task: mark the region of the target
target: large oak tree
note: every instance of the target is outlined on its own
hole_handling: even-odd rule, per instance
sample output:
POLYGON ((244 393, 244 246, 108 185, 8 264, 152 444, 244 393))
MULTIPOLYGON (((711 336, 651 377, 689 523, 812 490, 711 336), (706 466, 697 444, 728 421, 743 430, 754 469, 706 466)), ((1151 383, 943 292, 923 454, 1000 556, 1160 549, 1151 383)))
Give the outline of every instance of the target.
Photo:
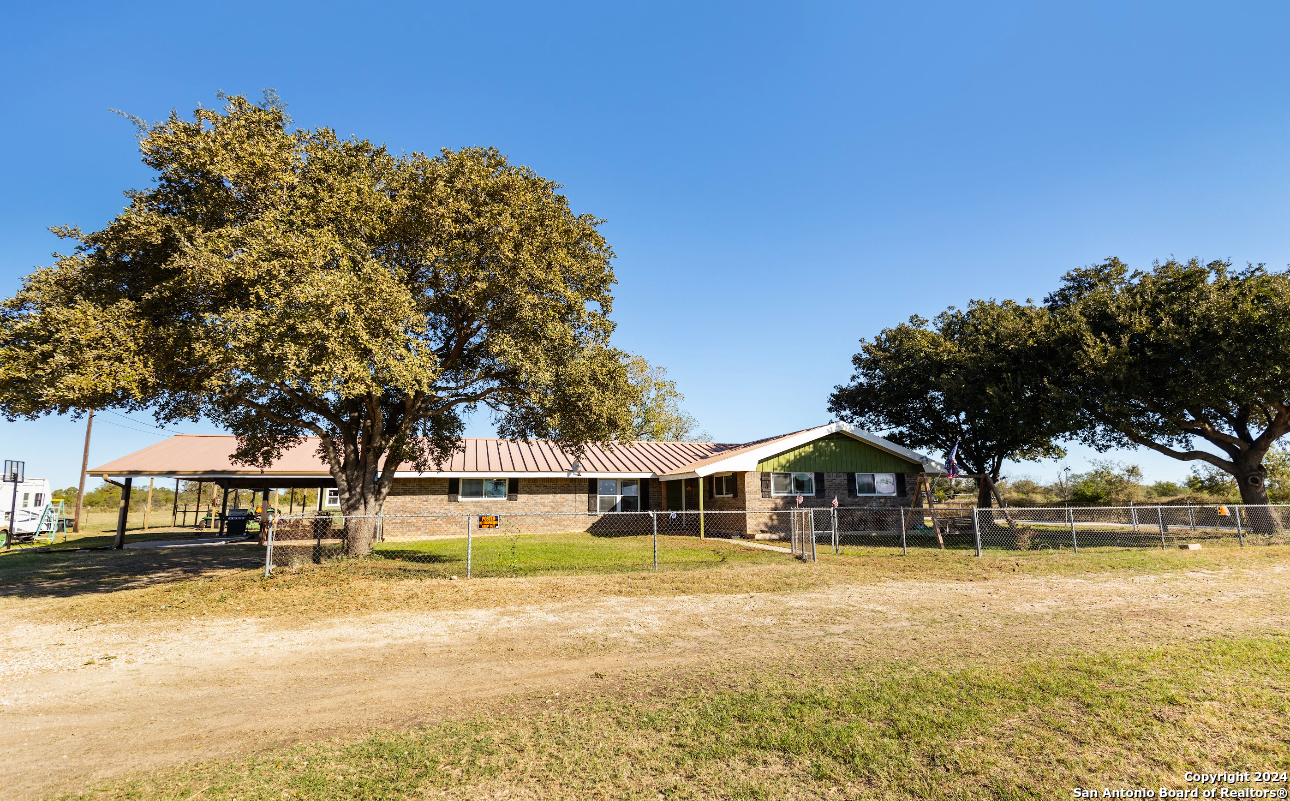
MULTIPOLYGON (((157 174, 153 186, 129 194, 129 206, 99 232, 59 231, 77 243, 75 252, 30 275, 0 314, 0 410, 13 418, 110 406, 154 409, 160 421, 206 418, 237 434, 236 460, 248 465, 268 466, 288 447, 315 435, 347 516, 379 513, 400 465, 429 470, 458 445, 466 413, 489 409, 502 436, 553 438, 574 453, 591 441, 612 441, 631 432, 631 396, 622 353, 609 346, 613 254, 593 217, 573 213, 556 185, 488 148, 399 155, 363 139, 340 139, 331 129, 295 130, 279 105, 231 97, 222 110, 198 109, 191 120, 176 114, 139 132, 143 162, 157 174)), ((347 546, 354 555, 369 551, 372 528, 351 525, 347 546)))
MULTIPOLYGON (((904 446, 946 454, 958 442, 958 459, 968 472, 998 481, 1004 462, 1062 456, 1058 440, 1070 432, 1073 418, 1067 397, 1060 389, 1062 369, 1053 350, 1050 315, 1043 308, 1011 301, 972 301, 966 310, 950 308, 931 321, 915 316, 907 323, 883 330, 871 341, 861 340, 861 350, 853 358, 854 373, 849 384, 836 387, 829 400, 829 410, 849 423, 890 432, 890 437, 904 446)), ((992 506, 991 494, 986 483, 978 481, 978 506, 992 506)))
POLYGON ((1204 462, 1234 476, 1244 503, 1267 504, 1265 455, 1290 428, 1290 273, 1268 271, 1260 265, 1234 270, 1229 262, 1170 261, 1133 273, 1115 258, 1094 266, 1070 271, 1046 303, 1058 318, 1070 367, 1067 385, 1084 410, 1083 438, 1099 449, 1142 446, 1178 460, 1204 462))

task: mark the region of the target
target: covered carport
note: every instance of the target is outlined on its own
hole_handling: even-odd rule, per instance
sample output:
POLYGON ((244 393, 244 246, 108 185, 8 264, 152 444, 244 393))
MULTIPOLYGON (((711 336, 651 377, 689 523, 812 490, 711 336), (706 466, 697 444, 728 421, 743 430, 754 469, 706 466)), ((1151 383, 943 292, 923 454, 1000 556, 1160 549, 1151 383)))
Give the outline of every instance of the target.
POLYGON ((248 508, 252 508, 257 494, 266 510, 274 495, 287 491, 294 510, 296 490, 317 490, 317 507, 322 507, 327 490, 336 488, 336 484, 311 444, 304 443, 283 453, 269 470, 232 463, 231 452, 236 446, 234 437, 225 435, 179 435, 93 469, 90 473, 121 488, 114 543, 117 550, 124 547, 134 480, 143 478, 175 480, 177 506, 180 481, 198 482, 199 492, 207 483, 220 489, 220 510, 217 516, 220 536, 224 535, 228 517, 230 493, 236 500, 243 490, 251 494, 248 508))

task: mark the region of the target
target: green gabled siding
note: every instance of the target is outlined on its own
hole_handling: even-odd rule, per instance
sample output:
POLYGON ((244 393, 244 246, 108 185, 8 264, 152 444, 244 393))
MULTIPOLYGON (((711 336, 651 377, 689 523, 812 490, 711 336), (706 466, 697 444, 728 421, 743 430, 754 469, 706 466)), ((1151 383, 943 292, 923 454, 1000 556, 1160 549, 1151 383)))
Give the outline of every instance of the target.
POLYGON ((878 472, 891 473, 922 472, 922 465, 887 452, 843 434, 836 433, 757 462, 757 470, 764 472, 878 472))

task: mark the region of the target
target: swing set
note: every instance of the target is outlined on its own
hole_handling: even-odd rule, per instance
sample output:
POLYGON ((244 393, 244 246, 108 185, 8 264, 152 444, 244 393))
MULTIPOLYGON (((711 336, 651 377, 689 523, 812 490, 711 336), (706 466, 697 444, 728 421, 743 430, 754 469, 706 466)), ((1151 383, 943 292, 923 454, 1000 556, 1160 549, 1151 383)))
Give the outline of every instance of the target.
MULTIPOLYGON (((972 514, 951 513, 948 508, 937 509, 932 490, 932 474, 920 473, 908 510, 902 510, 902 531, 911 530, 923 532, 935 537, 939 548, 945 549, 945 536, 953 532, 972 531, 975 526, 975 507, 972 514), (926 512, 916 506, 924 496, 926 500, 926 512), (913 527, 909 526, 910 519, 917 522, 913 527)), ((960 474, 956 477, 969 478, 986 484, 1002 511, 1010 529, 1016 534, 1017 528, 994 482, 986 474, 960 474)))

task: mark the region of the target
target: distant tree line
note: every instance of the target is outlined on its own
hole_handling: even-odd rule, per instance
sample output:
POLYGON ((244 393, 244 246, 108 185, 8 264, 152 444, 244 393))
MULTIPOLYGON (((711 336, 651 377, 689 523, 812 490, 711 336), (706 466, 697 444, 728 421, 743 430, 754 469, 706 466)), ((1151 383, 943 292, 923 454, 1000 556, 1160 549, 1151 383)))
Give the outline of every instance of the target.
MULTIPOLYGON (((965 309, 949 308, 930 321, 916 316, 861 343, 850 382, 834 388, 828 408, 845 421, 890 432, 893 439, 907 446, 946 454, 956 443, 963 470, 999 482, 1004 461, 1061 457, 1063 442, 1080 441, 1099 449, 1143 447, 1198 466, 1186 489, 1212 497, 1232 495, 1251 505, 1285 498, 1284 453, 1274 448, 1290 427, 1290 275, 1257 265, 1235 270, 1229 261, 1156 263, 1149 271, 1132 271, 1118 259, 1071 271, 1043 302, 971 301, 965 309)), ((1108 502, 1142 490, 1140 472, 1102 462, 1081 478, 1080 500, 1108 502)), ((977 504, 992 505, 985 482, 979 482, 977 504)))

